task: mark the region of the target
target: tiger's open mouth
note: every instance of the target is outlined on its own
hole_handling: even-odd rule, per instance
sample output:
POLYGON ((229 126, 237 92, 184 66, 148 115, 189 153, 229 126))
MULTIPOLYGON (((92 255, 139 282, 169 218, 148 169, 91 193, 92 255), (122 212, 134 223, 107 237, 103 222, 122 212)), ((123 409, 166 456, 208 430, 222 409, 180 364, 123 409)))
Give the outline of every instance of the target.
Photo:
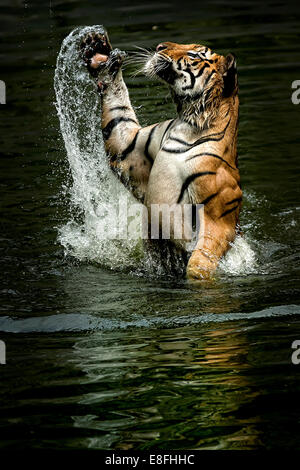
POLYGON ((160 54, 156 53, 146 62, 144 69, 144 73, 151 78, 158 78, 162 80, 169 85, 173 85, 175 81, 178 76, 173 67, 172 61, 160 54))
POLYGON ((158 77, 166 82, 171 85, 176 81, 177 75, 173 68, 172 61, 169 60, 160 55, 159 55, 157 59, 156 63, 154 66, 154 71, 155 73, 158 77))

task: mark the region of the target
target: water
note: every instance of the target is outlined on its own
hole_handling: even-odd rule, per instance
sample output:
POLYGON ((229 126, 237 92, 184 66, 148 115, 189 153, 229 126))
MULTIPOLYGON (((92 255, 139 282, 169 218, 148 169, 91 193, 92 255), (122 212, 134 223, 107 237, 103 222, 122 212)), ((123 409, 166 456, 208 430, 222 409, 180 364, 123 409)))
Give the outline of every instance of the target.
MULTIPOLYGON (((299 448, 299 367, 291 363, 292 341, 300 339, 299 302, 299 108, 291 103, 291 83, 299 78, 299 10, 295 4, 238 2, 210 2, 200 7, 194 1, 183 11, 167 3, 112 2, 109 9, 95 1, 84 7, 81 2, 64 3, 54 0, 46 7, 37 2, 2 4, 0 79, 7 84, 7 105, 1 107, 1 270, 0 339, 7 343, 7 365, 1 365, 0 448, 223 449, 299 448), (152 47, 165 40, 204 43, 221 53, 234 52, 238 59, 240 93, 239 162, 244 194, 244 203, 241 220, 244 237, 237 240, 220 267, 213 283, 188 284, 183 278, 173 276, 159 257, 153 259, 137 241, 102 241, 97 235, 97 205, 113 203, 120 194, 127 194, 107 169, 98 128, 100 116, 93 86, 78 63, 73 61, 72 41, 60 57, 61 43, 75 27, 104 23, 114 46, 131 51, 135 46, 152 47)), ((140 76, 131 79, 129 68, 124 73, 142 126, 174 116, 174 109, 165 88, 140 76)))

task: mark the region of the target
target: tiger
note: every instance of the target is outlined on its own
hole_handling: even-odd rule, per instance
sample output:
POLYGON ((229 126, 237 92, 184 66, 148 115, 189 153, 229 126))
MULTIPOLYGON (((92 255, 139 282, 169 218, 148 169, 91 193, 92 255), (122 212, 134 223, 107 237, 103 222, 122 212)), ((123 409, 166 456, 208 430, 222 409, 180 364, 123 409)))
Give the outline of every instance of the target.
POLYGON ((242 193, 238 166, 237 143, 239 112, 238 86, 236 58, 232 52, 225 56, 216 53, 206 46, 197 44, 179 44, 172 42, 161 42, 155 50, 144 54, 143 72, 150 78, 156 78, 168 86, 177 109, 177 115, 171 119, 144 127, 140 126, 122 75, 122 67, 126 54, 118 49, 113 49, 106 30, 102 33, 92 31, 81 41, 81 58, 92 78, 96 80, 97 88, 101 98, 101 127, 104 144, 111 168, 139 202, 143 203, 150 211, 154 204, 180 205, 189 204, 201 204, 204 209, 204 226, 187 258, 185 272, 188 280, 207 280, 212 279, 221 259, 230 248, 240 230, 239 217, 242 201, 242 193))

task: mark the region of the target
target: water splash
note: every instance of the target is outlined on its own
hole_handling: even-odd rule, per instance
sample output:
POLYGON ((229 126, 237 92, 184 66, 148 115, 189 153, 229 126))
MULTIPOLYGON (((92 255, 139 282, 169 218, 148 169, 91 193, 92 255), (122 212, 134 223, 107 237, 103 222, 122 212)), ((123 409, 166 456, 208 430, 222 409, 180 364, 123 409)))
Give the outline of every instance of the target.
MULTIPOLYGON (((79 260, 96 262, 109 269, 131 272, 137 275, 145 275, 153 277, 171 276, 174 271, 180 274, 184 273, 183 261, 176 256, 175 252, 165 250, 160 253, 147 249, 140 239, 114 239, 113 236, 104 239, 98 234, 103 233, 104 225, 110 231, 110 214, 112 206, 117 211, 120 197, 127 198, 128 206, 137 203, 134 199, 118 180, 109 167, 100 130, 101 109, 99 96, 96 92, 96 85, 90 78, 79 56, 80 42, 90 31, 104 33, 104 28, 99 24, 91 27, 77 28, 64 39, 57 60, 54 83, 56 98, 56 106, 69 164, 71 177, 66 184, 65 197, 69 199, 70 220, 59 228, 59 241, 65 249, 65 253, 79 260)), ((253 272, 255 264, 255 255, 245 240, 238 239, 221 264, 221 270, 234 274, 253 272)))
POLYGON ((238 236, 233 243, 231 248, 220 262, 219 269, 224 272, 233 275, 244 275, 251 274, 257 272, 258 268, 258 262, 256 254, 245 237, 238 236))
POLYGON ((96 92, 96 85, 90 78, 79 56, 79 45, 88 32, 97 31, 103 34, 103 26, 95 26, 75 29, 64 40, 57 60, 54 83, 56 98, 56 106, 71 172, 72 179, 67 185, 71 211, 71 220, 59 229, 59 240, 66 252, 80 260, 86 260, 98 262, 111 269, 135 269, 144 256, 141 242, 134 240, 122 240, 104 239, 99 236, 100 228, 109 225, 109 209, 106 215, 99 215, 98 208, 108 208, 117 207, 120 196, 126 197, 129 205, 135 202, 133 198, 119 182, 109 167, 100 130, 100 118, 101 114, 100 100, 96 92))

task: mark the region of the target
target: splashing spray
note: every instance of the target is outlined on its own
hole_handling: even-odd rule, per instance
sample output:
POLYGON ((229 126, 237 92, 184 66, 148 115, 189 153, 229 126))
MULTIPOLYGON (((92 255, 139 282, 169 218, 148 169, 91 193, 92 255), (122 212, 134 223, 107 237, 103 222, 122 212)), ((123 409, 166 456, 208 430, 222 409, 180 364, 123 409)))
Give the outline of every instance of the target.
MULTIPOLYGON (((57 60, 54 82, 56 97, 56 107, 60 123, 60 127, 66 150, 72 178, 67 185, 72 216, 70 220, 59 229, 59 241, 63 245, 66 254, 71 255, 82 261, 92 261, 112 270, 129 271, 137 275, 145 275, 157 277, 174 275, 174 270, 182 275, 185 269, 182 260, 171 249, 149 250, 142 240, 129 238, 117 239, 112 235, 104 239, 100 235, 105 227, 110 230, 110 219, 114 206, 116 211, 120 198, 126 198, 129 206, 136 203, 135 199, 122 185, 109 167, 101 132, 101 108, 100 99, 96 91, 96 85, 91 79, 79 56, 80 45, 84 37, 91 32, 104 33, 104 28, 100 25, 74 29, 63 41, 57 60)), ((229 262, 221 264, 223 269, 228 266, 230 272, 236 272, 232 267, 235 258, 231 256, 229 262)))

